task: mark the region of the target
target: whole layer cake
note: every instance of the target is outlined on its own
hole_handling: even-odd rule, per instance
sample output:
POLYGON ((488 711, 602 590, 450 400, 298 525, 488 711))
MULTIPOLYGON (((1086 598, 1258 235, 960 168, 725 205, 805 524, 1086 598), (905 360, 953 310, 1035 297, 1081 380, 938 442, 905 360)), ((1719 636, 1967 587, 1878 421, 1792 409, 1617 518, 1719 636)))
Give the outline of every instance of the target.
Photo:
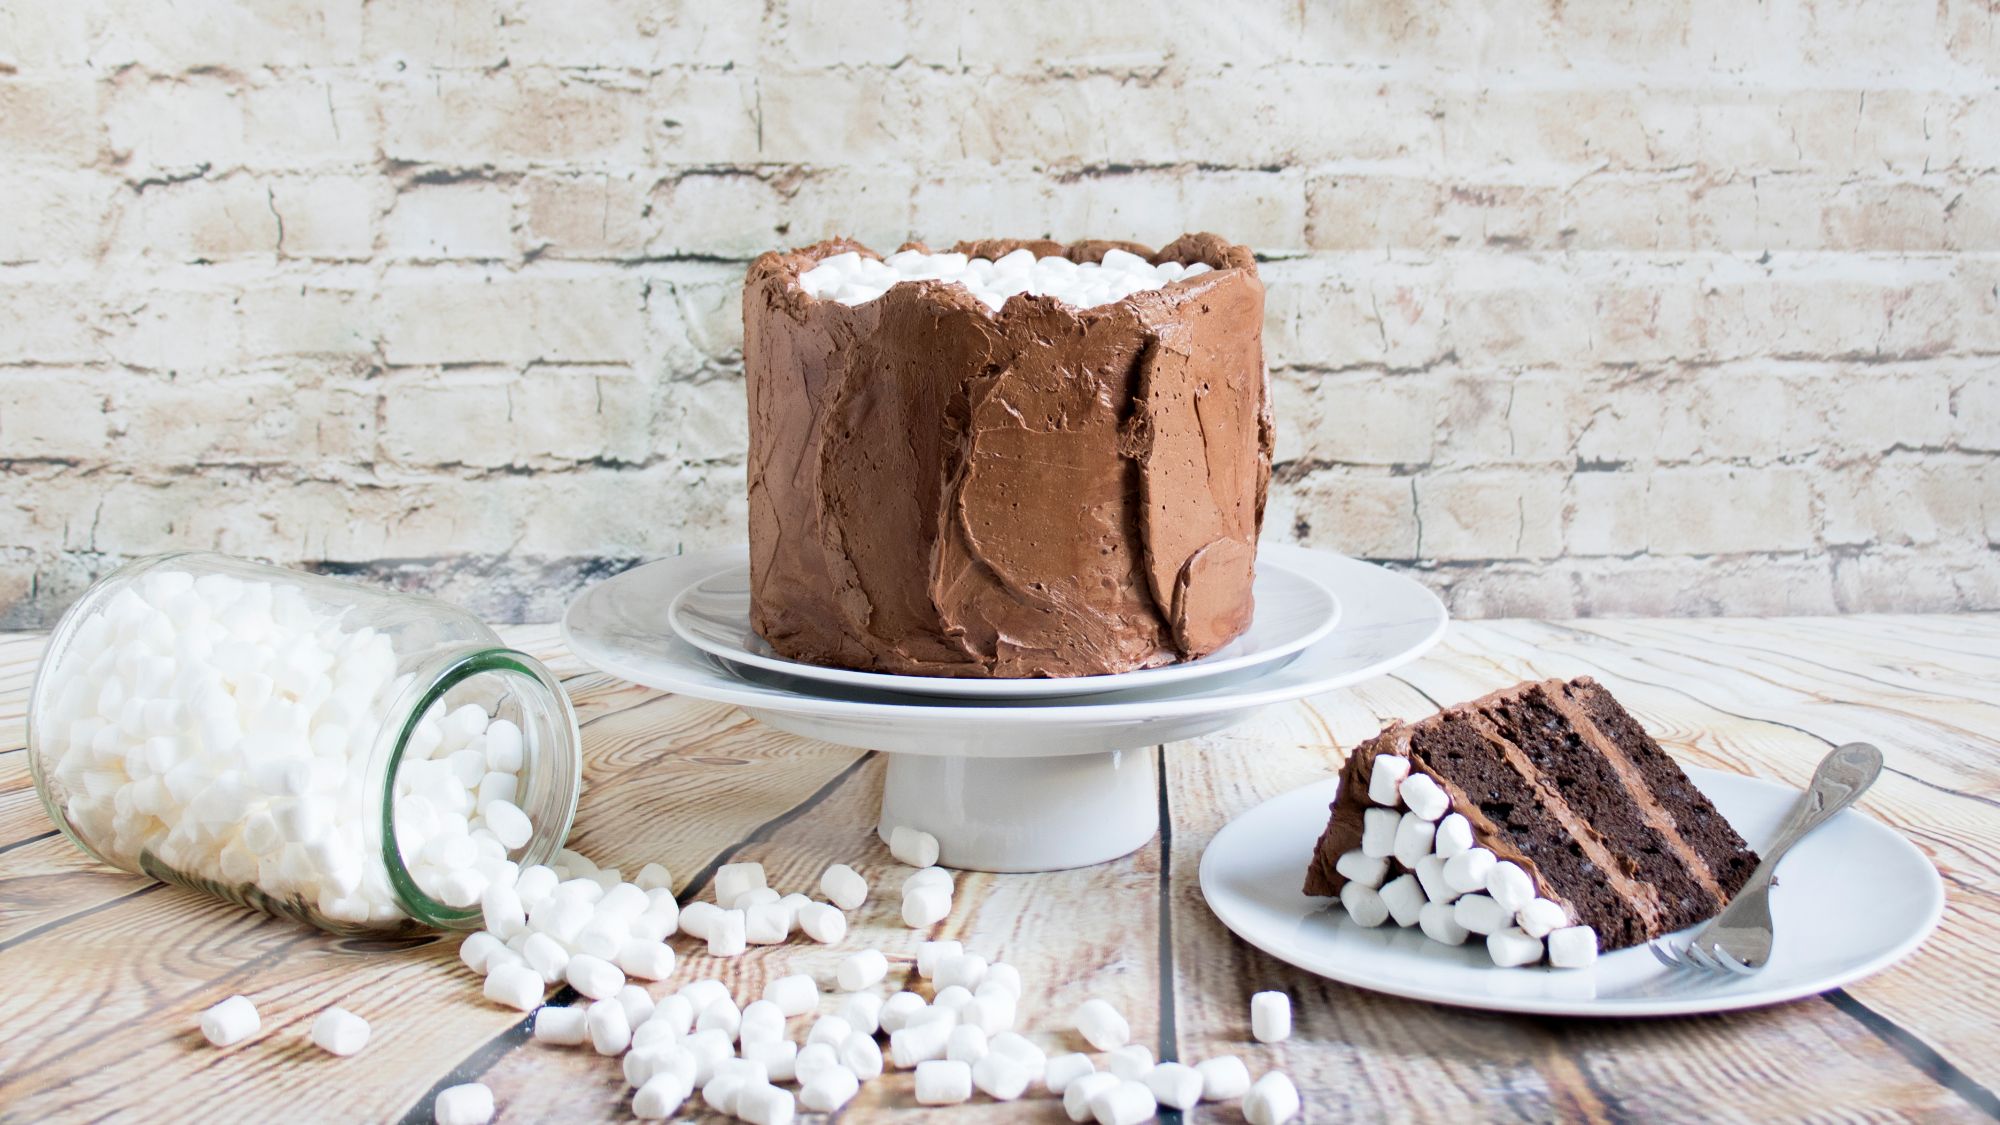
POLYGON ((1235 639, 1251 622, 1255 550, 1270 472, 1272 431, 1261 343, 1263 292, 1250 251, 1210 234, 1186 235, 1157 252, 1128 243, 993 240, 961 243, 945 256, 913 243, 879 266, 876 253, 845 239, 759 257, 746 277, 744 357, 749 399, 749 519, 753 627, 779 654, 810 663, 903 674, 972 677, 1050 677, 1114 673, 1200 657, 1235 639))
POLYGON ((1337 895, 1354 920, 1370 927, 1391 920, 1452 945, 1483 935, 1496 962, 1507 966, 1547 960, 1561 968, 1588 965, 1599 951, 1628 947, 1714 917, 1743 885, 1759 858, 1646 731, 1601 685, 1586 677, 1517 685, 1411 724, 1394 723, 1351 754, 1304 883, 1308 895, 1337 895))

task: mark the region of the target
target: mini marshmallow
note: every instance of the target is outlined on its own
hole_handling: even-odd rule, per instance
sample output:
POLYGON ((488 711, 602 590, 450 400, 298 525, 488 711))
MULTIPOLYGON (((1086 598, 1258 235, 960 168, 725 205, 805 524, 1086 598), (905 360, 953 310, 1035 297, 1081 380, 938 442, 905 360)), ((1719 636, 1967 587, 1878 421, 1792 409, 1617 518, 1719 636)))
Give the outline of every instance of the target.
POLYGON ((973 999, 972 993, 961 985, 950 985, 937 988, 931 1003, 932 1008, 956 1013, 971 1003, 973 999))
POLYGON ((768 999, 759 999, 741 1009, 737 1031, 739 1041, 746 1044, 753 1042, 783 1038, 786 1033, 786 1013, 777 1003, 768 999))
POLYGON ((815 1075, 827 1069, 844 1069, 838 1059, 837 1046, 824 1042, 817 1042, 801 1047, 794 1059, 793 1067, 796 1080, 802 1085, 810 1082, 815 1075))
POLYGON ((1490 850, 1480 847, 1473 847, 1447 860, 1444 870, 1445 883, 1464 894, 1484 891, 1487 877, 1495 865, 1496 857, 1490 850))
POLYGON ((795 1099, 791 1093, 768 1082, 747 1085, 736 1097, 735 1114, 749 1125, 791 1125, 796 1113, 795 1099))
POLYGON ((852 1024, 838 1014, 822 1016, 815 1020, 807 1036, 806 1044, 821 1044, 836 1047, 847 1039, 853 1032, 852 1024))
POLYGON ((880 1076, 884 1068, 884 1059, 879 1045, 871 1035, 859 1034, 852 1036, 839 1047, 838 1052, 841 1064, 853 1073, 862 1081, 871 1081, 880 1076))
POLYGON ((656 1006, 655 1002, 648 991, 643 987, 635 984, 628 984, 619 990, 614 999, 625 1009, 629 1025, 635 1029, 651 1018, 656 1006))
POLYGON ((964 953, 944 960, 938 964, 933 978, 935 987, 942 988, 958 985, 970 990, 976 989, 986 975, 988 964, 987 959, 976 954, 964 953))
POLYGON ((1487 875, 1485 885, 1486 893, 1511 915, 1536 897, 1533 880, 1519 864, 1504 861, 1496 863, 1487 875))
POLYGON ((872 986, 885 978, 887 970, 887 957, 878 950, 871 949, 857 952, 843 959, 836 970, 836 982, 841 991, 856 992, 872 986))
POLYGON ((669 870, 664 866, 656 862, 650 862, 643 865, 633 881, 640 889, 647 891, 662 889, 671 892, 674 884, 669 870))
POLYGON ((1045 1069, 1049 1057, 1041 1048, 1020 1034, 1010 1031, 992 1035, 989 1041, 990 1052, 1006 1055, 1022 1063, 1029 1071, 1032 1077, 1039 1077, 1045 1069))
POLYGON ((486 999, 523 1011, 529 1011, 541 1004, 547 984, 541 974, 523 965, 499 965, 488 972, 482 992, 486 999))
POLYGON ((1129 1044, 1105 1053, 1104 1069, 1123 1080, 1134 1081, 1140 1080, 1155 1067, 1155 1061, 1151 1050, 1142 1044, 1129 1044))
POLYGON ((872 1035, 880 1029, 880 1015, 884 1001, 879 995, 869 992, 858 992, 846 996, 835 1013, 862 1035, 872 1035))
POLYGON ((1158 1104, 1150 1088, 1143 1081, 1123 1079, 1113 1086, 1100 1090, 1090 1098, 1089 1107, 1093 1118, 1100 1125, 1138 1125, 1157 1116, 1158 1104))
POLYGON ((1470 932, 1457 922, 1454 904, 1433 901, 1426 904, 1420 912, 1418 924, 1426 936, 1443 944, 1450 945, 1464 944, 1470 932))
POLYGON ((1482 894, 1466 894, 1453 904, 1454 918, 1458 925, 1473 933, 1488 935, 1509 927, 1512 920, 1512 912, 1501 907, 1489 896, 1482 894))
POLYGON ((571 956, 566 947, 558 940, 545 933, 535 933, 527 936, 521 948, 521 955, 526 964, 540 974, 545 983, 552 984, 565 980, 567 969, 571 956))
POLYGON ((1411 813, 1427 821, 1438 821, 1450 808, 1450 798, 1432 778, 1425 774, 1413 773, 1402 781, 1398 790, 1405 805, 1411 813))
POLYGON ((228 1047, 240 1042, 257 1033, 261 1026, 261 1020, 255 1006, 246 996, 234 995, 210 1007, 201 1014, 198 1022, 202 1035, 215 1047, 228 1047))
POLYGON ((678 927, 680 931, 698 939, 707 940, 710 925, 723 913, 722 908, 704 901, 694 901, 679 908, 678 927))
POLYGON ((936 1059, 920 1062, 915 1069, 915 1098, 919 1104, 936 1106, 958 1104, 969 1100, 972 1092, 972 1076, 970 1064, 961 1061, 936 1059))
POLYGON ((754 862, 727 863, 718 868, 712 880, 717 904, 732 904, 740 896, 753 889, 767 888, 766 871, 761 863, 754 862))
POLYGON ((985 1056, 989 1051, 986 1033, 979 1027, 961 1024, 952 1028, 947 1040, 945 1051, 945 1058, 972 1064, 985 1056))
POLYGON ((952 902, 950 894, 941 888, 934 886, 919 886, 906 892, 902 901, 901 916, 904 923, 912 929, 925 929, 944 919, 950 913, 952 902))
MULTIPOLYGON (((714 957, 734 957, 743 954, 748 948, 745 913, 740 910, 726 910, 713 917, 708 924, 708 952, 714 957)), ((685 925, 685 910, 682 917, 685 925)))
POLYGON ((1159 1104, 1171 1108, 1185 1110, 1192 1108, 1201 1100, 1205 1082, 1202 1074, 1194 1068, 1177 1062, 1167 1062, 1157 1065, 1143 1080, 1159 1104))
POLYGON ((1081 1005, 1074 1017, 1074 1027, 1092 1047, 1101 1051, 1109 1051, 1125 1045, 1130 1039, 1130 1027, 1124 1016, 1105 1000, 1093 998, 1081 1005))
POLYGON ((904 1026, 890 1034, 890 1056, 894 1064, 900 1069, 910 1069, 925 1061, 942 1059, 953 1027, 950 1021, 931 1020, 904 1026))
POLYGON ((960 1010, 960 1022, 978 1027, 989 1035, 1009 1030, 1014 1026, 1017 1016, 1018 1002, 1014 994, 1002 988, 995 988, 982 984, 978 994, 960 1010))
POLYGON ((608 961, 590 954, 577 954, 569 959, 563 978, 581 994, 595 1000, 612 997, 627 984, 624 973, 608 961))
POLYGON ((1422 818, 1412 811, 1401 816, 1392 848, 1392 854, 1404 867, 1413 869, 1422 858, 1430 854, 1434 845, 1435 824, 1422 818))
POLYGON ((1344 853, 1336 860, 1335 871, 1348 880, 1373 888, 1379 888, 1385 879, 1389 868, 1389 858, 1385 856, 1370 856, 1357 848, 1344 853))
POLYGON ((925 868, 937 863, 939 856, 939 842, 932 834, 907 826, 897 826, 891 829, 889 844, 891 853, 894 858, 912 867, 925 868))
POLYGON ((821 877, 819 887, 829 900, 843 910, 850 911, 857 909, 866 901, 869 888, 867 880, 850 865, 837 863, 828 867, 821 877))
POLYGON ((901 890, 905 893, 916 886, 933 885, 940 886, 948 892, 955 892, 955 881, 951 871, 942 867, 933 865, 913 871, 902 881, 901 890))
POLYGON ((1540 960, 1543 953, 1543 945, 1541 941, 1528 935, 1517 927, 1508 926, 1488 934, 1486 943, 1489 954, 1496 965, 1503 967, 1514 967, 1524 965, 1540 960))
POLYGON ((933 979, 940 963, 944 960, 964 953, 963 943, 956 940, 920 941, 916 955, 916 967, 919 975, 925 979, 933 979))
POLYGON ((997 1051, 989 1050, 987 1054, 972 1065, 972 1079, 975 1087, 997 1101, 1010 1101, 1022 1097, 1033 1078, 1030 1068, 1019 1059, 997 1051))
POLYGON ((810 975, 795 974, 769 981, 764 990, 764 999, 772 1001, 789 1017, 805 1014, 816 1007, 819 995, 816 983, 810 975))
POLYGON ((1254 1038, 1259 1042, 1267 1044, 1281 1042, 1289 1038, 1292 1030, 1292 1012, 1289 996, 1281 991, 1265 991, 1252 994, 1250 1007, 1251 1023, 1254 1038))
POLYGON ((1044 1071, 1044 1083, 1052 1093, 1063 1094, 1075 1080, 1096 1072, 1095 1064, 1087 1055, 1080 1053, 1069 1053, 1052 1057, 1047 1060, 1044 1071))
POLYGON ((690 982, 678 990, 677 994, 688 1001, 696 1015, 714 1001, 731 999, 728 988, 721 981, 710 978, 690 982))
POLYGON ((792 921, 790 911, 780 903, 774 901, 738 908, 745 918, 745 937, 748 944, 768 945, 784 943, 790 935, 792 921))
POLYGON ((1551 932, 1566 925, 1569 919, 1563 908, 1554 902, 1544 898, 1534 898, 1520 907, 1516 916, 1517 923, 1526 934, 1539 939, 1547 937, 1551 932))
POLYGON ((646 1021, 650 1025, 662 1025, 672 1028, 675 1035, 684 1035, 691 1031, 696 1013, 687 995, 675 994, 658 999, 652 1016, 646 1021))
POLYGON ((342 1008, 333 1007, 318 1015, 311 1028, 310 1037, 312 1042, 326 1051, 337 1056, 351 1056, 364 1048, 370 1036, 370 1026, 366 1020, 342 1008))
POLYGON ((770 1082, 789 1082, 794 1079, 796 1059, 799 1048, 795 1042, 784 1038, 777 1038, 745 1042, 741 1048, 741 1058, 764 1065, 770 1082))
POLYGON ((587 1010, 582 1007, 544 1006, 535 1011, 532 1027, 532 1036, 537 1042, 562 1046, 576 1046, 584 1043, 587 1033, 587 1010))
POLYGON ((1063 1109, 1070 1120, 1079 1124, 1093 1120, 1092 1100, 1098 1093, 1115 1088, 1123 1081, 1113 1074, 1102 1072, 1093 1072, 1079 1076, 1069 1083, 1063 1092, 1063 1109))
POLYGON ((1251 1083, 1247 1068, 1239 1056, 1229 1055, 1206 1060, 1196 1065, 1195 1069, 1202 1078, 1201 1098, 1205 1101, 1225 1101, 1240 1098, 1250 1089, 1251 1083))
POLYGON ((628 977, 652 981, 664 980, 673 973, 676 957, 672 947, 661 941, 630 940, 621 946, 613 963, 628 977))
POLYGON ((975 991, 983 992, 989 986, 1005 991, 1018 999, 1022 992, 1022 981, 1018 968, 1005 962, 995 961, 989 963, 987 972, 980 989, 975 991))
POLYGON ((799 1104, 810 1112, 831 1113, 837 1111, 855 1096, 859 1088, 859 1078, 851 1071, 839 1065, 819 1072, 803 1083, 798 1098, 799 1104))
POLYGON ((1587 968, 1597 961, 1599 946, 1598 937, 1593 927, 1586 925, 1577 925, 1555 929, 1547 935, 1547 950, 1550 963, 1555 968, 1569 969, 1587 968))
POLYGON ((1360 849, 1365 856, 1376 858, 1393 856, 1403 814, 1387 808, 1370 808, 1364 811, 1363 833, 1360 849))
POLYGON ((593 1002, 586 1011, 586 1032, 593 1048, 599 1055, 614 1056, 622 1054, 630 1045, 632 1030, 626 1007, 614 997, 593 1002))
POLYGON ((1402 755, 1382 754, 1376 756, 1372 764, 1368 787, 1368 799, 1376 805, 1394 808, 1398 802, 1400 784, 1410 772, 1410 760, 1402 755))
POLYGON ((1378 927, 1389 918, 1389 909, 1377 890, 1357 882, 1349 882, 1342 888, 1339 897, 1343 907, 1355 923, 1367 928, 1378 927))
POLYGON ((1416 876, 1404 874, 1384 885, 1379 893, 1382 902, 1397 925, 1407 927, 1417 925, 1421 908, 1429 901, 1416 876))
POLYGON ((845 913, 835 905, 824 903, 809 903, 800 908, 798 913, 799 927, 812 940, 824 944, 836 944, 844 940, 848 930, 848 921, 845 913))
POLYGON ((719 1031, 735 1042, 741 1034, 742 1012, 732 998, 725 996, 712 1001, 703 1008, 696 1018, 695 1027, 697 1031, 719 1031))
POLYGON ((1446 859, 1434 854, 1424 858, 1416 865, 1415 874, 1426 897, 1431 903, 1449 903, 1459 897, 1460 892, 1450 886, 1444 875, 1446 859))
POLYGON ((892 1033, 904 1027, 915 1014, 925 1009, 927 1005, 923 997, 915 992, 903 991, 891 995, 881 1006, 878 1013, 878 1025, 881 1031, 892 1033))
POLYGON ((495 1105, 491 1089, 482 1083, 467 1083, 446 1088, 438 1093, 433 1103, 433 1118, 436 1125, 485 1125, 494 1117, 495 1105))
POLYGON ((692 1091, 692 1084, 676 1073, 660 1073, 653 1076, 636 1091, 632 1104, 633 1116, 642 1120, 664 1120, 675 1115, 692 1091))
POLYGON ((726 902, 718 901, 728 908, 748 911, 752 907, 778 904, 782 897, 778 891, 772 888, 759 886, 748 889, 734 899, 726 902))
POLYGON ((1433 853, 1447 860, 1473 847, 1474 837, 1469 820, 1461 814, 1453 813, 1444 817, 1439 821, 1433 853))
POLYGON ((505 948, 504 941, 488 931, 477 931, 468 935, 460 944, 459 955, 462 962, 476 973, 484 973, 488 958, 495 949, 505 948))
POLYGON ((1249 1125, 1280 1125, 1299 1113, 1301 1106, 1300 1095, 1289 1078, 1281 1072, 1272 1071, 1259 1078, 1244 1097, 1243 1111, 1249 1125))

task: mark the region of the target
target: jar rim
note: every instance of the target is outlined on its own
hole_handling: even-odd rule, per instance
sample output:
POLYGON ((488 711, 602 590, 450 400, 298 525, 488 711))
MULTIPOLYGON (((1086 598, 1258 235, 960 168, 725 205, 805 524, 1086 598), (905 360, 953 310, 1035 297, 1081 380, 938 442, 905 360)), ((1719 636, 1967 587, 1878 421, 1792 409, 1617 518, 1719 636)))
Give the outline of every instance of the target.
POLYGON ((521 855, 523 866, 551 859, 569 837, 581 791, 581 739, 574 708, 564 688, 543 663, 525 652, 503 646, 473 645, 444 650, 425 663, 397 706, 403 721, 390 740, 380 777, 382 859, 399 906, 415 921, 441 930, 475 930, 484 917, 480 907, 455 908, 432 897, 422 889, 405 863, 395 825, 395 781, 405 751, 426 713, 453 688, 478 676, 493 673, 524 677, 543 688, 544 712, 534 717, 557 728, 549 732, 569 748, 565 768, 552 774, 559 791, 550 807, 560 810, 555 824, 547 816, 531 817, 534 833, 521 855))

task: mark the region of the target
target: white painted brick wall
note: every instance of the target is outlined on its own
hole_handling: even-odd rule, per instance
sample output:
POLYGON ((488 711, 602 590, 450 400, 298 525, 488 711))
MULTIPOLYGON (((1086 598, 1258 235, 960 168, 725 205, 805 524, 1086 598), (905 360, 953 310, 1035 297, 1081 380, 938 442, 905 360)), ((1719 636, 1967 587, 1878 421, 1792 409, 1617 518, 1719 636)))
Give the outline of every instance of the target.
POLYGON ((2000 23, 1991 0, 1859 6, 1827 0, 1656 0, 1153 4, 1130 0, 769 0, 765 4, 565 0, 91 0, 0 5, 0 627, 45 624, 92 578, 136 553, 204 546, 441 591, 498 618, 549 619, 580 584, 632 561, 742 537, 744 428, 737 293, 744 263, 761 250, 846 232, 878 244, 990 234, 1168 238, 1207 227, 1254 245, 1264 258, 1280 450, 1268 534, 1392 562, 1444 591, 1459 614, 1756 613, 2000 607, 2000 23))

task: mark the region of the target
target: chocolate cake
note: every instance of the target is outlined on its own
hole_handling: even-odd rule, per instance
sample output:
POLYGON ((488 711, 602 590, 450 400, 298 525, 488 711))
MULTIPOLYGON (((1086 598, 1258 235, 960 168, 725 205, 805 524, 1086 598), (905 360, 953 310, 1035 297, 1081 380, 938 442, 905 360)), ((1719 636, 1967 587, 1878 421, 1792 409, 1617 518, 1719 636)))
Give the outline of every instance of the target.
POLYGON ((1601 685, 1586 677, 1517 685, 1411 724, 1396 722, 1353 752, 1346 763, 1328 826, 1318 843, 1304 882, 1308 895, 1338 895, 1355 920, 1370 926, 1391 918, 1453 945, 1482 933, 1500 964, 1524 964, 1547 957, 1556 965, 1587 964, 1597 949, 1625 948, 1714 917, 1743 885, 1759 858, 1636 720, 1601 685))
POLYGON ((1179 278, 1084 309, 1039 289, 1008 294, 996 310, 962 284, 923 278, 852 294, 852 303, 810 293, 799 278, 823 263, 878 255, 843 239, 757 258, 746 277, 744 358, 749 400, 748 486, 753 628, 779 653, 799 661, 890 673, 966 677, 1051 677, 1113 673, 1201 657, 1237 637, 1251 622, 1254 558, 1271 465, 1272 430, 1261 344, 1264 293, 1250 251, 1210 234, 1186 235, 1157 252, 1128 243, 989 240, 959 243, 954 252, 988 265, 1024 251, 1094 270, 1122 251, 1179 278))

